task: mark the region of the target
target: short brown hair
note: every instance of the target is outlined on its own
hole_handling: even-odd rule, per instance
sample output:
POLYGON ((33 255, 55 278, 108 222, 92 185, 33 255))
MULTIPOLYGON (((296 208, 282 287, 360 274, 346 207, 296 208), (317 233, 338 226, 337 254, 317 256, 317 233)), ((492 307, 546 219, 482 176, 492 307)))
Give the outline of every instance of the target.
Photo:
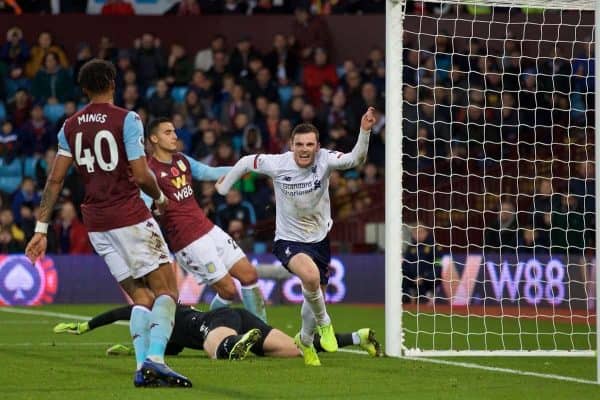
POLYGON ((290 137, 290 141, 293 142, 296 134, 302 134, 314 132, 316 136, 317 142, 319 141, 319 132, 317 128, 312 124, 308 123, 301 123, 296 126, 292 131, 290 137))

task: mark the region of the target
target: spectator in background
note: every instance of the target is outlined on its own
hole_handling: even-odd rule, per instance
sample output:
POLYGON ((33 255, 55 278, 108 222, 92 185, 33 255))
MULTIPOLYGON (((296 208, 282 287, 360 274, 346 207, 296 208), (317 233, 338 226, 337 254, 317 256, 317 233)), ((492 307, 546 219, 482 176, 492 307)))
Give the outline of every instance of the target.
POLYGON ((182 152, 189 155, 192 147, 192 133, 185 125, 185 120, 182 114, 178 113, 173 113, 172 118, 173 123, 178 140, 182 143, 182 152))
MULTIPOLYGON (((6 99, 12 99, 16 94, 18 90, 22 90, 29 91, 31 86, 31 81, 23 75, 24 71, 22 67, 17 66, 13 66, 8 69, 8 75, 4 81, 5 87, 5 91, 6 99)), ((0 82, 0 88, 2 85, 0 82)))
POLYGON ((262 67, 257 71, 256 79, 248 84, 248 91, 252 99, 255 100, 260 96, 266 97, 269 102, 279 102, 279 94, 276 86, 274 82, 272 81, 270 72, 269 72, 268 68, 262 67))
POLYGON ((255 210, 251 203, 243 201, 241 193, 238 189, 233 188, 225 197, 225 204, 220 205, 217 209, 217 224, 223 229, 227 230, 231 221, 235 219, 242 221, 245 226, 253 226, 256 222, 255 210))
POLYGON ((0 242, 3 250, 8 248, 8 252, 23 252, 25 247, 25 234, 17 225, 14 220, 14 216, 12 211, 8 209, 0 210, 0 242))
POLYGON ((431 304, 433 302, 435 291, 436 277, 435 264, 437 251, 433 236, 432 230, 428 227, 418 223, 411 227, 411 231, 410 242, 405 251, 403 263, 403 292, 405 297, 402 302, 419 303, 424 301, 431 304))
POLYGON ((259 128, 256 125, 250 124, 245 127, 244 132, 242 139, 242 146, 240 156, 252 154, 257 154, 264 153, 265 149, 263 145, 262 136, 259 128))
POLYGON ((23 89, 19 89, 15 94, 14 98, 8 102, 7 107, 8 114, 12 117, 12 122, 14 126, 17 130, 21 128, 25 123, 29 117, 32 104, 31 99, 27 91, 23 89))
POLYGON ((138 79, 147 84, 152 84, 160 78, 164 77, 167 69, 166 59, 162 51, 160 39, 149 33, 144 33, 141 38, 135 39, 134 43, 134 47, 132 60, 134 65, 136 66, 138 79))
POLYGON ((222 14, 246 14, 248 11, 248 6, 245 1, 235 0, 223 0, 222 9, 222 14))
POLYGON ((44 62, 44 67, 38 71, 33 81, 32 88, 32 95, 36 101, 47 102, 50 104, 63 103, 72 97, 73 91, 73 81, 68 71, 59 65, 58 55, 51 51, 45 55, 44 62))
POLYGON ((264 60, 265 66, 269 69, 271 74, 276 80, 280 86, 284 86, 298 79, 299 63, 296 54, 288 48, 288 44, 285 36, 281 33, 276 33, 273 38, 273 49, 266 55, 264 60))
POLYGON ((31 110, 30 115, 30 119, 22 126, 19 139, 22 145, 22 153, 27 156, 38 156, 44 154, 49 147, 56 144, 56 137, 51 130, 51 124, 44 116, 42 106, 36 103, 31 110))
POLYGON ((237 244, 246 254, 251 254, 254 250, 254 241, 252 237, 248 235, 245 229, 243 221, 237 219, 233 219, 229 221, 227 232, 233 239, 237 244))
POLYGON ((495 251, 503 252, 510 251, 515 251, 519 243, 519 233, 517 227, 517 216, 515 207, 512 201, 506 199, 501 201, 500 210, 496 212, 492 221, 486 228, 485 233, 485 248, 492 252, 495 251))
POLYGON ((59 215, 54 226, 59 245, 59 250, 61 254, 87 254, 92 253, 92 248, 88 239, 88 233, 85 227, 78 217, 73 203, 69 201, 62 204, 59 215))
POLYGON ((21 8, 16 0, 3 0, 0 4, 0 14, 8 14, 21 15, 23 12, 22 8, 21 8))
POLYGON ((51 0, 19 0, 19 4, 20 3, 23 10, 23 13, 28 14, 52 14, 51 4, 51 0))
POLYGON ((210 47, 201 50, 196 53, 194 61, 194 68, 199 69, 206 72, 212 67, 213 63, 213 56, 215 52, 220 51, 226 51, 226 40, 224 36, 220 34, 216 34, 212 39, 210 43, 210 47))
POLYGON ((35 165, 35 181, 40 185, 44 185, 47 179, 49 172, 49 170, 56 156, 56 149, 52 147, 45 151, 46 152, 43 158, 38 159, 35 165))
POLYGON ((138 91, 138 87, 134 84, 127 84, 123 92, 121 101, 116 104, 124 108, 129 110, 136 111, 141 107, 145 106, 145 102, 140 96, 138 91))
POLYGON ((254 48, 248 35, 243 35, 238 42, 230 57, 229 64, 231 71, 237 78, 246 78, 250 73, 249 65, 250 61, 253 57, 260 57, 260 55, 254 48))
MULTIPOLYGON (((216 151, 212 160, 211 164, 215 166, 233 166, 237 162, 237 158, 231 143, 227 139, 223 139, 218 142, 217 146, 216 151)), ((226 228, 226 225, 223 227, 226 228)))
POLYGON ((97 58, 99 58, 107 61, 114 62, 117 60, 118 53, 119 51, 114 44, 111 38, 107 36, 102 36, 99 41, 98 47, 97 58))
POLYGON ((213 63, 212 67, 208 70, 207 75, 213 83, 213 90, 216 95, 222 88, 224 75, 230 72, 229 70, 227 54, 223 51, 216 51, 213 55, 213 63))
POLYGON ((54 132, 58 132, 61 128, 66 119, 70 117, 77 112, 77 106, 76 102, 72 100, 69 100, 64 103, 64 114, 58 119, 54 125, 54 132))
POLYGON ((193 71, 193 65, 186 53, 186 51, 182 44, 178 43, 173 43, 171 46, 171 51, 168 58, 167 65, 167 76, 166 80, 169 85, 180 86, 186 86, 191 79, 193 71))
POLYGON ((337 74, 335 66, 328 62, 328 55, 325 49, 318 47, 314 49, 313 56, 313 62, 306 65, 303 74, 303 82, 306 93, 311 103, 318 107, 321 101, 321 86, 327 84, 336 89, 339 80, 337 74))
POLYGON ((29 78, 33 78, 43 65, 46 56, 49 52, 53 52, 56 54, 58 63, 64 68, 68 68, 69 66, 68 59, 65 52, 60 46, 53 43, 52 35, 47 31, 42 31, 38 37, 38 43, 32 47, 30 59, 26 66, 25 75, 29 78))
POLYGON ((21 212, 20 212, 22 204, 29 204, 32 208, 39 205, 41 200, 40 196, 35 189, 35 184, 34 180, 30 177, 24 177, 21 184, 20 190, 16 192, 13 198, 12 205, 12 212, 15 220, 18 225, 22 221, 20 220, 21 212))
POLYGON ((131 16, 135 15, 135 11, 131 4, 124 0, 106 0, 105 4, 101 7, 101 14, 107 16, 107 15, 116 16, 131 16))
POLYGON ((77 85, 78 75, 79 77, 79 72, 82 66, 93 58, 93 54, 91 46, 87 43, 79 43, 77 53, 76 60, 73 66, 73 72, 72 76, 74 85, 77 85))
POLYGON ((324 20, 319 17, 312 16, 308 6, 304 4, 300 4, 295 7, 294 13, 295 18, 292 24, 292 41, 298 50, 300 60, 305 62, 313 57, 313 53, 316 48, 320 48, 330 51, 330 37, 327 25, 324 20))
POLYGON ((198 96, 196 92, 192 90, 188 90, 186 93, 183 104, 176 107, 177 112, 181 113, 185 120, 186 127, 192 131, 196 129, 198 123, 201 119, 206 117, 206 114, 204 106, 200 101, 198 96))
POLYGON ((33 236, 36 222, 33 211, 33 206, 26 203, 21 206, 20 213, 20 229, 24 232, 25 238, 25 242, 28 242, 33 236))
POLYGON ((201 15, 201 10, 197 0, 182 0, 179 4, 177 11, 177 16, 197 16, 201 15))
POLYGON ((550 236, 553 253, 564 253, 582 256, 586 245, 586 235, 584 215, 577 208, 577 198, 571 194, 561 194, 558 195, 557 207, 553 209, 550 215, 551 223, 551 227, 550 236))
POLYGON ((206 129, 208 130, 201 131, 196 134, 196 136, 200 136, 200 141, 196 145, 193 153, 194 157, 203 163, 213 165, 213 160, 216 147, 217 136, 215 131, 211 129, 206 129))
POLYGON ((7 64, 10 67, 14 66, 24 68, 26 63, 29 59, 30 53, 29 47, 23 38, 23 33, 21 29, 15 26, 8 30, 6 36, 6 41, 0 49, 0 60, 7 64))
POLYGON ((221 109, 221 124, 227 129, 231 129, 233 117, 239 113, 247 114, 250 120, 254 120, 254 108, 251 102, 246 99, 246 94, 244 88, 240 85, 235 85, 231 93, 231 99, 224 103, 221 109))
POLYGON ((276 154, 280 153, 284 143, 281 142, 279 134, 280 113, 280 109, 279 104, 274 102, 269 104, 267 108, 267 112, 264 124, 266 135, 266 152, 270 154, 276 154))
POLYGON ((156 91, 152 95, 148 101, 148 110, 151 116, 155 118, 162 117, 168 117, 170 118, 174 108, 174 103, 169 91, 169 88, 165 80, 161 79, 156 82, 156 91))
POLYGON ((19 151, 19 147, 18 136, 17 132, 14 130, 13 125, 10 121, 4 121, 2 124, 0 134, 0 157, 9 163, 16 157, 19 151))

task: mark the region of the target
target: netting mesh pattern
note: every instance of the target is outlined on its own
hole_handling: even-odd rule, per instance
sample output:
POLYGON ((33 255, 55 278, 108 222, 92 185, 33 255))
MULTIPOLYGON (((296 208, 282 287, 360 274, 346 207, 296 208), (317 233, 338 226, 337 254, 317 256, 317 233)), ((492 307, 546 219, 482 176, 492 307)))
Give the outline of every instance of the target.
POLYGON ((402 75, 403 191, 403 218, 408 225, 403 262, 406 346, 452 349, 487 350, 591 349, 594 329, 594 227, 595 209, 594 172, 594 16, 592 11, 470 6, 448 3, 409 3, 405 8, 402 75))

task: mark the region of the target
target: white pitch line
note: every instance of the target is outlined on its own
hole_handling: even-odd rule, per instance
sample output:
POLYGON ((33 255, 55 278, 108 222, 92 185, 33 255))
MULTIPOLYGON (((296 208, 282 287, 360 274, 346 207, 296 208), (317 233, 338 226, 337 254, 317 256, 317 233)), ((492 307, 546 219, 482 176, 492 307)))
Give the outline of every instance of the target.
MULTIPOLYGON (((455 366, 459 367, 484 370, 494 372, 499 372, 516 375, 526 376, 563 381, 586 384, 590 384, 597 385, 596 381, 582 379, 558 375, 533 372, 506 368, 494 367, 471 363, 459 362, 444 360, 427 358, 413 357, 402 357, 401 359, 424 362, 441 365, 455 366)), ((20 308, 0 307, 0 312, 31 315, 39 315, 62 318, 71 319, 89 320, 91 317, 89 316, 34 310, 20 308)), ((347 349, 339 349, 340 352, 359 354, 366 354, 362 351, 347 349)), ((130 325, 124 321, 118 321, 114 324, 125 325, 130 325)))
POLYGON ((101 346, 114 345, 116 342, 41 342, 37 343, 29 342, 23 342, 21 343, 0 343, 0 347, 43 347, 66 346, 70 347, 75 346, 75 347, 82 346, 101 346))
POLYGON ((505 368, 488 366, 479 364, 436 359, 415 357, 403 357, 403 359, 430 363, 444 365, 483 370, 494 372, 499 372, 516 375, 538 377, 536 378, 550 379, 571 382, 597 385, 596 381, 582 379, 578 378, 559 375, 549 374, 505 368))
MULTIPOLYGON (((86 321, 92 318, 91 316, 78 315, 74 314, 61 313, 45 311, 37 310, 33 310, 22 308, 0 307, 0 312, 12 313, 14 314, 37 315, 46 316, 59 318, 70 319, 75 319, 82 320, 86 321)), ((126 326, 129 326, 129 323, 125 321, 116 321, 114 324, 126 326)))

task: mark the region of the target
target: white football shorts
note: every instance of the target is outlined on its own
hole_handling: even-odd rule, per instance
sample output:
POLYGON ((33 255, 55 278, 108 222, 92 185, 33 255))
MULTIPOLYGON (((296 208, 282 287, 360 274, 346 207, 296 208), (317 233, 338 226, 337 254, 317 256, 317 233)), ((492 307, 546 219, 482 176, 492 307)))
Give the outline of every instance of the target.
POLYGON ((152 218, 137 224, 103 232, 90 232, 89 236, 91 244, 99 255, 103 257, 115 279, 120 282, 129 277, 137 279, 143 277, 163 264, 172 262, 172 258, 157 222, 152 218))
POLYGON ((194 276, 197 282, 212 285, 221 279, 226 275, 233 265, 245 256, 245 254, 233 239, 219 227, 215 225, 207 234, 196 240, 184 248, 175 253, 176 260, 183 269, 194 276))

